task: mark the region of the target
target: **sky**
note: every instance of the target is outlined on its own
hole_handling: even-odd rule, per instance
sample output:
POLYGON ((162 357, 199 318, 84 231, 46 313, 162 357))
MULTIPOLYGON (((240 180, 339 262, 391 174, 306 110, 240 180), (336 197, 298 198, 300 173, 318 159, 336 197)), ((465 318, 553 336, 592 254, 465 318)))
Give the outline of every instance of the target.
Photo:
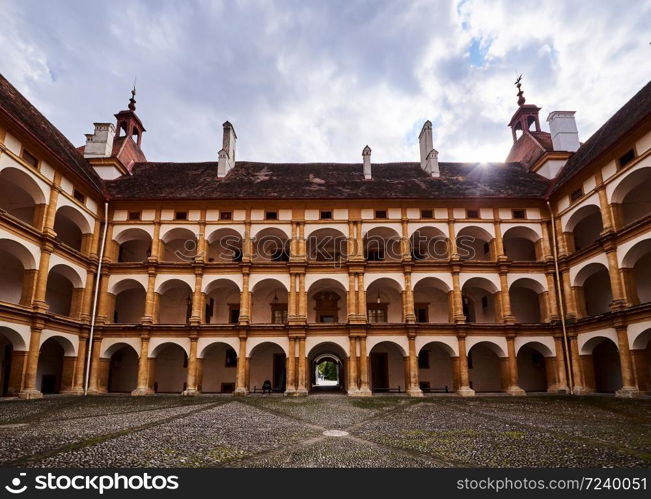
POLYGON ((136 0, 86 1, 0 0, 0 72, 78 147, 93 130, 93 122, 114 122, 113 114, 126 108, 134 80, 137 88, 137 112, 147 130, 143 137, 143 149, 149 161, 216 161, 222 138, 221 124, 227 120, 233 123, 238 137, 236 159, 272 162, 361 162, 361 151, 367 143, 372 149, 372 162, 419 161, 418 135, 425 120, 433 121, 435 147, 442 161, 504 161, 512 141, 507 124, 517 106, 514 80, 521 73, 526 100, 541 107, 541 125, 552 110, 575 110, 580 138, 583 142, 651 78, 651 1, 469 0, 443 1, 373 0, 252 0, 194 1, 136 0))

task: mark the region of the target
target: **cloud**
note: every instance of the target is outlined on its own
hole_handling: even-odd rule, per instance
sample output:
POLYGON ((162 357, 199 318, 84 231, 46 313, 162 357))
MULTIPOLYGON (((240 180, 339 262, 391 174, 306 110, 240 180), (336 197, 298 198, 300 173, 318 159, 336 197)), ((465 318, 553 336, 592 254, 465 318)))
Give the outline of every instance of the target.
POLYGON ((238 133, 238 159, 269 161, 361 161, 361 148, 367 143, 373 148, 373 161, 413 161, 418 159, 417 134, 426 118, 434 122, 435 144, 442 160, 502 161, 512 142, 506 125, 516 106, 514 78, 523 72, 526 101, 543 106, 542 119, 552 109, 575 109, 582 141, 586 139, 647 81, 648 41, 645 19, 651 18, 651 1, 636 2, 636 8, 623 9, 614 2, 477 1, 441 2, 419 1, 200 1, 196 2, 117 0, 102 4, 77 0, 57 3, 32 0, 3 1, 0 71, 44 112, 75 144, 83 144, 83 134, 92 131, 92 122, 112 120, 112 115, 126 106, 132 82, 137 77, 138 113, 147 129, 142 145, 149 160, 174 161, 214 161, 221 144, 221 122, 230 120, 238 133))

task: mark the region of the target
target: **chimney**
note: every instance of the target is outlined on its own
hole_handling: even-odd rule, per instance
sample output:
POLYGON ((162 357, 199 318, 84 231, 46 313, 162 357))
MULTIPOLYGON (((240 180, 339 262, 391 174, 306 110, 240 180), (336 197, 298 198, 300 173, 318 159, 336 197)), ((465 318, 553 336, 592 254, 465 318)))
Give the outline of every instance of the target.
POLYGON ((419 135, 420 157, 421 168, 427 173, 433 177, 439 177, 440 173, 438 161, 438 152, 433 147, 432 125, 429 120, 425 122, 419 135))
POLYGON ((223 147, 218 154, 218 178, 222 178, 235 166, 235 150, 237 137, 231 123, 227 121, 223 125, 223 147))
POLYGON ((85 134, 86 138, 86 144, 84 150, 84 158, 99 158, 112 156, 113 144, 115 133, 115 125, 111 123, 94 123, 95 130, 93 134, 85 134))
POLYGON ((369 180, 372 179, 371 168, 371 149, 367 144, 362 151, 363 163, 363 171, 365 180, 369 180))
POLYGON ((554 151, 564 151, 575 152, 580 146, 574 111, 552 111, 546 119, 549 124, 553 147, 554 151))

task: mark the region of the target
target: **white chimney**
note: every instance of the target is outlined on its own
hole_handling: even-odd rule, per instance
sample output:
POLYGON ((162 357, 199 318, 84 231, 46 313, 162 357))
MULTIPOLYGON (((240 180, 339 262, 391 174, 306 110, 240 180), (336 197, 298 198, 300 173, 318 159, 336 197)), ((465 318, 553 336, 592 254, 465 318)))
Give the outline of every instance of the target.
POLYGON ((115 125, 112 123, 94 123, 95 130, 93 134, 85 134, 86 138, 86 144, 84 150, 84 158, 95 158, 110 157, 112 154, 113 144, 115 133, 115 125))
POLYGON ((231 123, 227 121, 223 125, 223 147, 218 154, 218 178, 222 178, 235 166, 235 152, 237 136, 231 123))
POLYGON ((371 149, 367 144, 362 151, 363 163, 363 171, 365 180, 369 180, 372 178, 371 169, 371 149))
POLYGON ((574 111, 552 111, 546 119, 549 124, 553 147, 554 151, 564 151, 575 152, 580 146, 574 111))
POLYGON ((430 175, 434 177, 439 177, 440 173, 438 161, 438 152, 433 147, 432 123, 429 120, 425 122, 419 135, 420 157, 421 168, 430 175))

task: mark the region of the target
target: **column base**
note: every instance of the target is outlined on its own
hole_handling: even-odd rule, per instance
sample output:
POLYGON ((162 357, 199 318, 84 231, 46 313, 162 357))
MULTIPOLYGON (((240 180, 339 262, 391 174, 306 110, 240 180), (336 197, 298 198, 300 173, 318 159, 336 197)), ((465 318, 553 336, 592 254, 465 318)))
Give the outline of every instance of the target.
POLYGON ((548 393, 561 394, 569 394, 569 387, 565 385, 551 385, 547 390, 548 393))
POLYGON ((297 388, 293 394, 291 395, 298 397, 303 397, 308 395, 308 390, 304 388, 297 388))
POLYGON ((28 400, 35 399, 39 399, 43 398, 43 394, 38 390, 34 389, 26 389, 20 392, 19 391, 18 397, 22 399, 26 399, 28 400))
POLYGON ((524 390, 520 387, 516 385, 512 385, 507 388, 506 392, 508 395, 515 396, 525 396, 526 394, 525 390, 524 390))
POLYGON ((105 389, 92 389, 92 388, 87 391, 88 396, 89 395, 99 395, 104 394, 109 392, 105 389))
POLYGON ((409 388, 406 393, 410 397, 424 397, 424 395, 422 391, 419 387, 414 387, 416 388, 409 388))
POLYGON ((625 386, 615 392, 615 396, 617 397, 624 398, 632 398, 640 395, 639 391, 636 387, 632 386, 625 386))
POLYGON ((580 386, 574 386, 573 390, 573 394, 576 395, 584 395, 588 394, 592 392, 592 390, 586 387, 580 386))
POLYGON ((233 396, 242 397, 247 395, 248 394, 248 390, 245 388, 239 387, 241 388, 236 388, 233 393, 233 396))
POLYGON ((287 388, 285 392, 284 393, 285 396, 294 396, 296 391, 295 388, 287 388))
POLYGON ((352 391, 348 391, 348 396, 353 397, 371 397, 372 395, 372 391, 367 388, 363 389, 359 389, 352 391))
POLYGON ((456 392, 459 396, 464 397, 470 397, 475 396, 475 391, 469 387, 468 386, 464 386, 459 388, 456 392))
POLYGON ((144 396, 153 395, 154 393, 152 389, 148 388, 137 388, 131 392, 132 397, 133 396, 144 396))
POLYGON ((60 393, 62 394, 71 395, 81 395, 85 394, 83 388, 79 387, 74 387, 66 390, 62 390, 60 393))
POLYGON ((187 389, 182 392, 182 396, 196 396, 200 394, 200 392, 196 389, 187 389))

